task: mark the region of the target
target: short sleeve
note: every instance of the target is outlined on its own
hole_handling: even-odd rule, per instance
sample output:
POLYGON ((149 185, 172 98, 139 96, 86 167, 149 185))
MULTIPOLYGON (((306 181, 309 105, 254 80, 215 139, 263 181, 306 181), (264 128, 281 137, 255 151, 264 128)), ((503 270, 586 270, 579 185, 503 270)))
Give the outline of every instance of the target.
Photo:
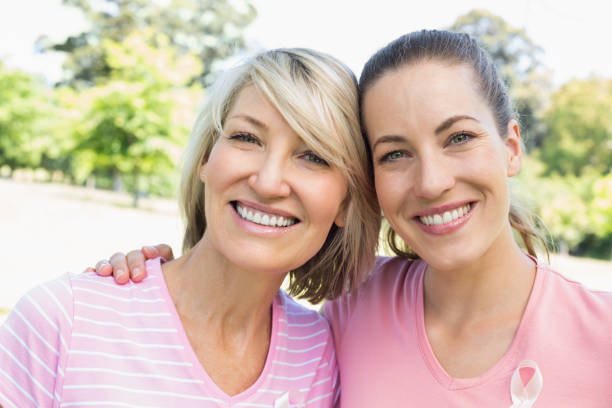
POLYGON ((0 328, 0 405, 6 408, 52 407, 59 398, 57 387, 58 383, 62 383, 64 374, 60 364, 67 356, 73 317, 73 298, 68 274, 62 277, 34 288, 20 299, 0 328))

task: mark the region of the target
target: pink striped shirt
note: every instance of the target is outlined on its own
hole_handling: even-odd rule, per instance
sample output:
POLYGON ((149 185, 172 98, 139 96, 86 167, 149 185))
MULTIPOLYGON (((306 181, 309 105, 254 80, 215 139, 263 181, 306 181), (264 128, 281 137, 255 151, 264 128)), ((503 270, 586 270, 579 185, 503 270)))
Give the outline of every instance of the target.
POLYGON ((230 397, 217 387, 202 367, 189 343, 169 295, 158 259, 147 262, 148 277, 140 284, 116 285, 111 279, 99 277, 94 274, 68 274, 34 289, 21 299, 0 329, 0 403, 4 408, 101 406, 108 407, 330 407, 338 396, 337 369, 332 337, 326 320, 317 313, 303 308, 282 291, 274 298, 272 331, 269 351, 263 371, 254 384, 240 394, 230 397))

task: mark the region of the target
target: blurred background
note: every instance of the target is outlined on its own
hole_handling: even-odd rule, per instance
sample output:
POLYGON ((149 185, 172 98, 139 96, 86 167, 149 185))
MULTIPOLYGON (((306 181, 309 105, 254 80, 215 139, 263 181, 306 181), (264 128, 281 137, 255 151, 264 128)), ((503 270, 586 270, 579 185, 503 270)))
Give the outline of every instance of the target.
POLYGON ((550 262, 564 274, 598 289, 612 290, 612 70, 610 4, 596 0, 570 1, 539 0, 402 2, 389 0, 370 2, 342 1, 252 0, 24 0, 0 3, 0 278, 0 320, 28 288, 67 271, 78 272, 119 250, 126 251, 148 244, 169 243, 180 254, 182 227, 175 201, 180 157, 197 109, 216 74, 245 56, 266 48, 301 46, 327 52, 346 62, 358 76, 363 64, 373 52, 401 34, 423 28, 453 29, 475 35, 494 57, 514 97, 529 156, 512 188, 546 225, 556 252, 550 262))

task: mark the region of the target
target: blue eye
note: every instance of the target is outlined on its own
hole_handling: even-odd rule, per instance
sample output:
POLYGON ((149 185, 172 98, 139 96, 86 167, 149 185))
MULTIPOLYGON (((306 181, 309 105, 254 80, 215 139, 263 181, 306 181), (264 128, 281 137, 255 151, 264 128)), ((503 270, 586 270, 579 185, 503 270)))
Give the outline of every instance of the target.
POLYGON ((307 152, 302 155, 302 156, 305 160, 321 165, 325 166, 329 166, 329 164, 323 159, 319 156, 312 152, 307 152))
POLYGON ((253 135, 249 133, 237 133, 232 135, 228 138, 231 140, 235 140, 241 142, 259 144, 259 140, 253 135))
POLYGON ((405 153, 403 151, 397 150, 396 151, 392 151, 382 156, 379 161, 382 162, 390 162, 398 160, 404 157, 405 157, 405 153))
POLYGON ((464 144, 470 141, 474 136, 468 133, 462 132, 461 132, 451 136, 449 140, 449 144, 459 145, 464 144))

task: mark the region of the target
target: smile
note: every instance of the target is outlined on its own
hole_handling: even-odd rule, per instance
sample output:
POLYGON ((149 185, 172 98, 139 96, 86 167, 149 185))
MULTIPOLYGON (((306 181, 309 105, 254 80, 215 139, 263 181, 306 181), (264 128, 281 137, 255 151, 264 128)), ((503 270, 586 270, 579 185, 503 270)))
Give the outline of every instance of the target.
POLYGON ((243 219, 259 225, 275 227, 279 228, 288 227, 295 224, 300 221, 296 218, 263 212, 240 204, 235 202, 234 207, 238 215, 243 219))
POLYGON ((421 216, 418 217, 421 223, 429 226, 432 225, 442 225, 450 223, 466 215, 469 211, 471 207, 470 203, 451 210, 445 211, 441 213, 429 215, 421 216))

